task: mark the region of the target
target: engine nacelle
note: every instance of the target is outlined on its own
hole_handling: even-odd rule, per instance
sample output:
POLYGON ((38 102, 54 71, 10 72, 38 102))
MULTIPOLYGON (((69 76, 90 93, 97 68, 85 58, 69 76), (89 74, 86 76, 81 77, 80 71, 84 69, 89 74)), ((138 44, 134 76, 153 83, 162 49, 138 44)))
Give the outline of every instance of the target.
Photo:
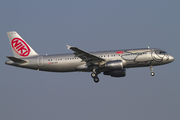
POLYGON ((108 71, 106 71, 105 70, 104 75, 111 75, 111 77, 125 77, 126 75, 126 69, 122 69, 122 70, 108 71))
POLYGON ((105 65, 105 67, 109 70, 122 70, 123 68, 123 64, 121 60, 117 60, 115 61, 108 61, 105 65))

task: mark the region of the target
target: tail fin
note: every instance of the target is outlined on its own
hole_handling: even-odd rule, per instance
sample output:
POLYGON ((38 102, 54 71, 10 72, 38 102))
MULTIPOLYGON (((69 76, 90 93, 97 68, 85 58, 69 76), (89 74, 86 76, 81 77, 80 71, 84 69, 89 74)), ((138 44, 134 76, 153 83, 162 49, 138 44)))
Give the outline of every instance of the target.
POLYGON ((14 57, 18 58, 29 57, 33 56, 38 55, 23 39, 17 32, 13 31, 9 32, 7 32, 7 33, 10 43, 14 56, 14 57))

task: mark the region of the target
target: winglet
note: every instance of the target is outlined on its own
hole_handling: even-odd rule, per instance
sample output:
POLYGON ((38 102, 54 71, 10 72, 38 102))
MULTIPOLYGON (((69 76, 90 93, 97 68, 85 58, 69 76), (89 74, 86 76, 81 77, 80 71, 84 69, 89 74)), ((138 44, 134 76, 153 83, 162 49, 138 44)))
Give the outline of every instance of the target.
POLYGON ((68 50, 69 49, 72 47, 68 45, 66 45, 68 50))

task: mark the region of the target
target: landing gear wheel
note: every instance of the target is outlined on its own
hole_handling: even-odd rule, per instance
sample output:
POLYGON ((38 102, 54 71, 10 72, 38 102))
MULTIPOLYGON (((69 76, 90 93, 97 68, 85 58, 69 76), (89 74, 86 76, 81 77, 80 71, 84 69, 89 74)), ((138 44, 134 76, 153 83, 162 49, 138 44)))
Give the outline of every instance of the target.
POLYGON ((99 82, 99 78, 98 77, 94 77, 94 82, 97 83, 99 82))
POLYGON ((92 73, 91 74, 92 79, 93 78, 95 83, 98 83, 99 81, 98 74, 100 74, 100 72, 95 69, 94 68, 92 73))
POLYGON ((156 74, 153 72, 151 72, 151 76, 154 76, 156 74))
POLYGON ((150 66, 151 74, 151 76, 154 76, 155 74, 153 71, 153 66, 150 66))
POLYGON ((92 78, 95 78, 96 77, 96 73, 93 72, 91 75, 92 78))

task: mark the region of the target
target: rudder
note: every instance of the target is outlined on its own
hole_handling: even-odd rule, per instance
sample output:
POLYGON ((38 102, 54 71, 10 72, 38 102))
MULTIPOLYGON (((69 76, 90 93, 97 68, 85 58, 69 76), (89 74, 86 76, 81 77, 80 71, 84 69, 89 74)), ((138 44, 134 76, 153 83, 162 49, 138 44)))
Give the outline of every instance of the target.
POLYGON ((10 31, 12 32, 7 32, 7 33, 10 43, 14 56, 14 57, 21 58, 34 56, 38 55, 26 42, 16 31, 10 31))

